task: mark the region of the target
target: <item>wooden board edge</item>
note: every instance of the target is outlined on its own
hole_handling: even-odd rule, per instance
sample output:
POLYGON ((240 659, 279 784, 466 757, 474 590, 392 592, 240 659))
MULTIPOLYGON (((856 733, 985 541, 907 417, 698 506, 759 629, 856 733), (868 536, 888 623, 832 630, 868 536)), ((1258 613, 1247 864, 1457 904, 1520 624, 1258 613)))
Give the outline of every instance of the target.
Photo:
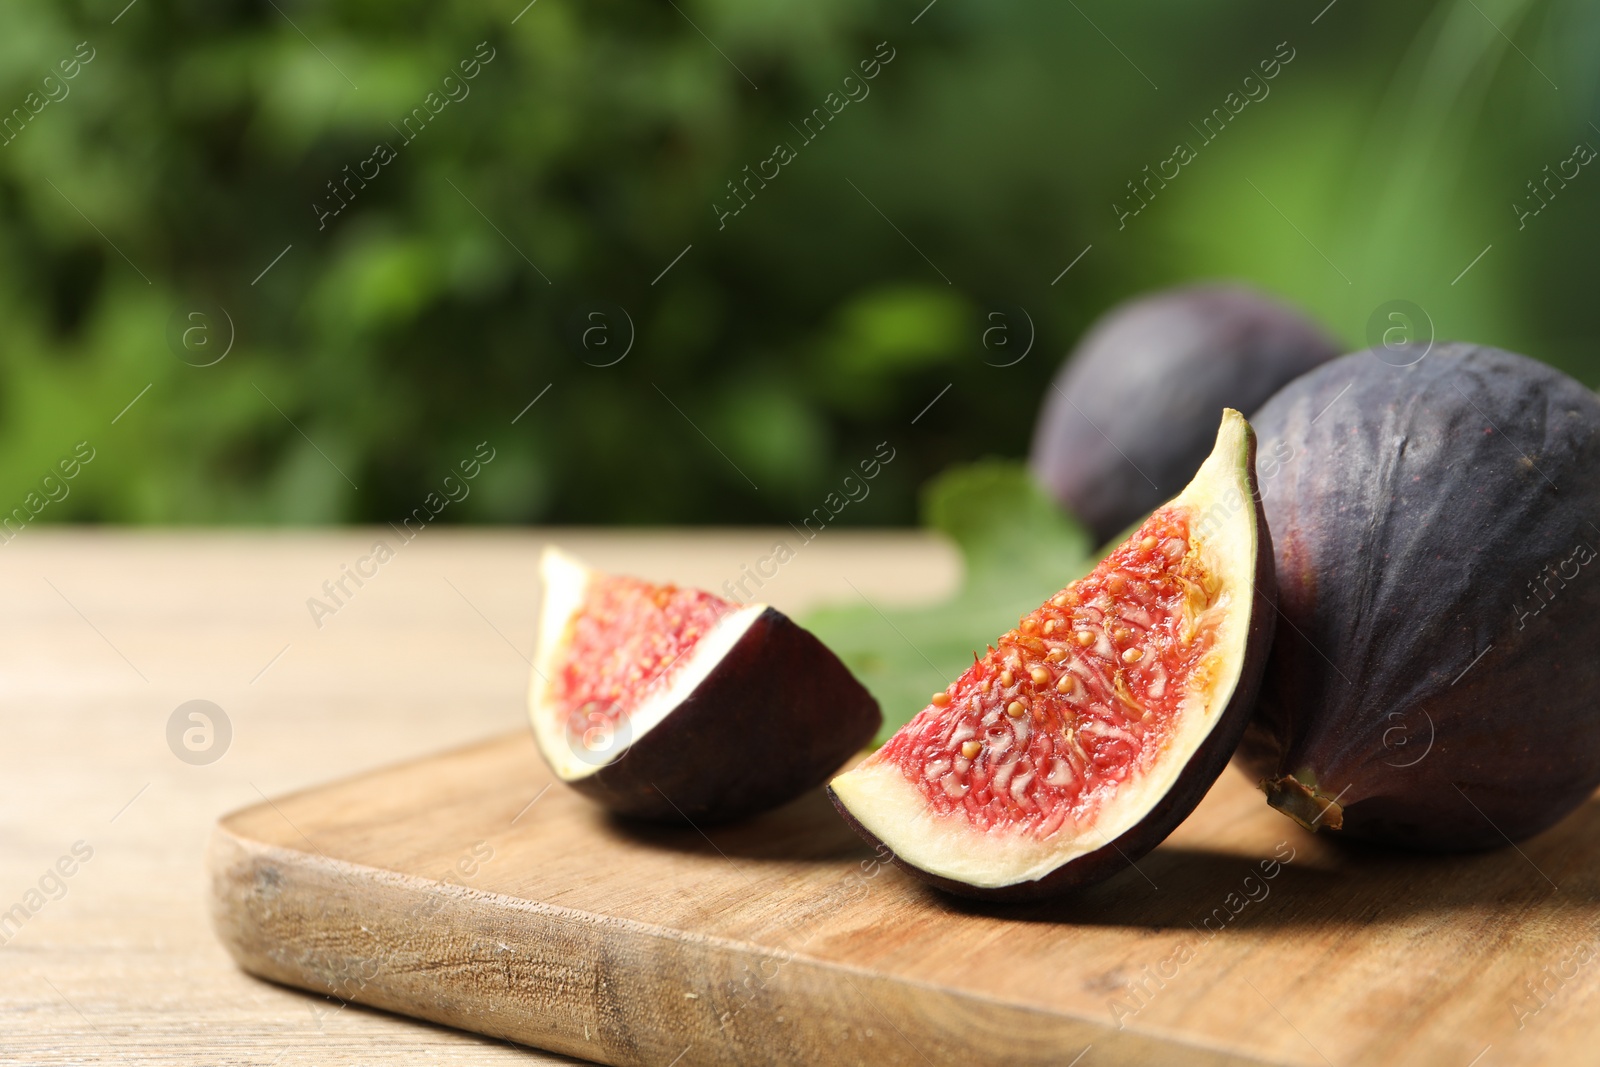
POLYGON ((242 969, 259 977, 348 1001, 618 1067, 829 1063, 916 1067, 947 1063, 1058 1067, 1092 1045, 1095 1064, 1265 1065, 1263 1061, 1187 1042, 873 974, 827 962, 437 882, 256 842, 232 832, 224 819, 216 826, 208 847, 212 918, 217 937, 242 969))
POLYGON ((530 751, 534 751, 531 728, 500 732, 446 749, 408 757, 355 771, 337 778, 277 794, 273 798, 234 809, 219 817, 218 826, 229 828, 231 832, 237 832, 240 824, 245 823, 264 811, 273 811, 282 819, 282 807, 294 803, 304 797, 322 794, 329 790, 352 785, 375 776, 395 774, 411 768, 437 765, 442 760, 449 761, 470 759, 483 751, 499 749, 521 740, 526 740, 530 751))

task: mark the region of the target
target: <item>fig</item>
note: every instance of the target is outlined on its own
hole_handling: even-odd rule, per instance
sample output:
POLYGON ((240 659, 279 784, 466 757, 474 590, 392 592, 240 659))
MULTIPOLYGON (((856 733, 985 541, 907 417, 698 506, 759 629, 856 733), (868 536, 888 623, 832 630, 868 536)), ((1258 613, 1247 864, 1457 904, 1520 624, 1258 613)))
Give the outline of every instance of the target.
POLYGON ((1600 783, 1600 730, 1595 717, 1600 685, 1600 577, 1589 570, 1600 540, 1600 399, 1570 377, 1526 357, 1488 347, 1447 344, 1356 352, 1311 372, 1272 397, 1255 419, 1263 443, 1258 472, 1275 547, 1280 616, 1258 710, 1241 749, 1240 764, 1260 780, 1273 806, 1310 829, 1431 850, 1467 850, 1505 844, 1545 829, 1585 800, 1600 783))
POLYGON ((1128 529, 1189 481, 1208 454, 1217 420, 1224 406, 1252 412, 1284 385, 1342 350, 1305 316, 1266 296, 1239 286, 1209 284, 1163 291, 1124 303, 1103 315, 1081 340, 1052 383, 1035 426, 1030 465, 1037 479, 1103 543, 1128 529))
POLYGON ((705 592, 599 572, 555 548, 546 548, 541 561, 543 596, 529 701, 534 736, 543 757, 560 780, 617 814, 661 821, 721 822, 765 811, 821 784, 874 736, 882 722, 878 704, 829 649, 783 614, 762 603, 738 604, 705 592))
POLYGON ((1227 409, 1212 453, 1188 487, 1096 566, 1025 617, 877 751, 830 783, 829 795, 842 815, 871 845, 886 846, 896 864, 936 886, 963 896, 1007 900, 1038 899, 1102 879, 1124 869, 1159 843, 1192 811, 1231 758, 1247 722, 1272 638, 1273 552, 1255 497, 1254 436, 1240 413, 1227 409))

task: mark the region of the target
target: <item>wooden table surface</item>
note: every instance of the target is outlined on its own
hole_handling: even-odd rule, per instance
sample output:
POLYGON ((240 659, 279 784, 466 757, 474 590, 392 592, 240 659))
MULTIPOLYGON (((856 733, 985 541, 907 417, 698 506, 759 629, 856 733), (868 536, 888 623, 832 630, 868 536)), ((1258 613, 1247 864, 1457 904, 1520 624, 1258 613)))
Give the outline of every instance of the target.
MULTIPOLYGON (((259 982, 236 969, 210 930, 203 855, 217 816, 268 797, 521 727, 536 604, 538 548, 552 537, 599 566, 716 589, 769 551, 776 534, 762 532, 428 531, 406 544, 389 528, 327 532, 152 532, 30 528, 0 550, 0 1063, 237 1064, 267 1065, 568 1063, 573 1061, 259 982), (185 761, 168 745, 169 721, 180 704, 208 700, 222 709, 233 733, 223 752, 218 729, 204 765, 185 761), (315 619, 306 602, 358 561, 381 538, 395 553, 330 615, 315 619)), ((936 599, 956 586, 960 565, 946 545, 917 535, 831 531, 804 547, 761 592, 785 611, 855 595, 846 578, 879 605, 936 599)))

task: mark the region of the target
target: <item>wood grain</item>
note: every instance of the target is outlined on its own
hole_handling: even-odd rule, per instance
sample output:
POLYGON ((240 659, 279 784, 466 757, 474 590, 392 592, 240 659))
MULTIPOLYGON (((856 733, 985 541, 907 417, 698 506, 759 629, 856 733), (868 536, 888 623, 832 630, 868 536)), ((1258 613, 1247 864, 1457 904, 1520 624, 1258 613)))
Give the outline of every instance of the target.
MULTIPOLYGON (((407 546, 319 629, 305 601, 391 530, 171 532, 31 527, 0 552, 0 913, 20 903, 76 841, 94 852, 18 931, 0 930, 0 1064, 116 1064, 329 1067, 358 1064, 558 1064, 568 1059, 259 981, 237 968, 212 931, 204 850, 219 814, 272 796, 522 728, 539 554, 549 532, 429 530, 407 546), (183 763, 169 750, 164 731, 176 706, 195 697, 216 701, 232 720, 233 739, 223 758, 203 767, 183 763)), ((804 548, 762 592, 787 611, 824 599, 856 598, 846 578, 880 605, 939 597, 960 575, 951 550, 925 536, 829 531, 804 548)), ((604 531, 560 530, 559 542, 602 566, 717 588, 789 531, 604 531)))
POLYGON ((1582 1062, 1598 1029, 1589 1005, 1600 965, 1574 962, 1596 938, 1598 804, 1521 849, 1447 859, 1344 850, 1298 830, 1232 769, 1167 845, 1110 882, 1058 903, 1017 908, 958 902, 877 863, 817 793, 746 825, 710 829, 645 827, 612 819, 549 777, 525 733, 249 807, 223 820, 212 841, 213 906, 220 937, 245 968, 272 979, 610 1064, 1067 1064, 1230 1063, 1296 1064, 1582 1062), (1550 967, 1549 990, 1535 1000, 1524 985, 1550 967))

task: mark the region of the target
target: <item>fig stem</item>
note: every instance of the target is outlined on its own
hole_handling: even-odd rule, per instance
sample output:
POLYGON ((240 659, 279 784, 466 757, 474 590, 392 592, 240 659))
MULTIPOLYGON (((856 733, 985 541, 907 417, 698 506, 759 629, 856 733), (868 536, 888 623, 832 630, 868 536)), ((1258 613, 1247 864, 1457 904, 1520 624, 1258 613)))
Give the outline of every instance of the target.
POLYGON ((1327 797, 1293 776, 1286 775, 1273 779, 1263 779, 1259 785, 1267 797, 1269 805, 1288 816, 1308 830, 1315 832, 1322 827, 1337 830, 1342 829, 1342 809, 1336 799, 1327 797))

